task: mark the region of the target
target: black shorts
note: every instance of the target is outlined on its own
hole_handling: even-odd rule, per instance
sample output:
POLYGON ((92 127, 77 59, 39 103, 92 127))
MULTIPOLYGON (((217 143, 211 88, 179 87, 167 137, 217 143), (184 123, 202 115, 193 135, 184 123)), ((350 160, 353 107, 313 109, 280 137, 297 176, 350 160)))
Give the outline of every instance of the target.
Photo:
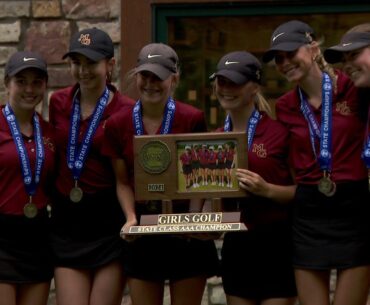
POLYGON ((40 211, 35 218, 29 219, 24 216, 0 215, 0 282, 5 283, 13 283, 18 284, 44 282, 50 281, 53 276, 53 265, 49 240, 48 238, 49 230, 49 220, 46 209, 40 211))
POLYGON ((91 269, 104 265, 116 259, 121 259, 126 245, 126 242, 120 238, 120 230, 125 222, 124 215, 118 202, 115 193, 115 189, 97 193, 92 195, 84 194, 83 199, 77 203, 71 202, 68 197, 58 194, 54 196, 54 202, 52 210, 51 225, 51 235, 52 247, 56 266, 60 266, 72 268, 91 269))
POLYGON ((188 239, 181 237, 170 235, 153 235, 140 237, 128 244, 127 256, 124 262, 127 276, 144 280, 153 281, 178 280, 203 275, 209 277, 216 275, 218 271, 219 264, 216 247, 213 241, 203 241, 195 239, 188 239))
POLYGON ((209 171, 210 170, 215 170, 216 168, 216 163, 211 163, 213 164, 208 164, 209 171))
POLYGON ((198 161, 193 161, 192 164, 192 169, 195 170, 196 170, 200 168, 200 162, 198 161))
POLYGON ((368 186, 368 180, 341 184, 337 184, 337 190, 334 196, 328 197, 319 192, 316 185, 298 185, 295 198, 293 228, 294 262, 295 267, 299 268, 325 270, 336 268, 343 269, 370 264, 369 242, 370 242, 369 218, 370 204, 368 186))
POLYGON ((229 160, 226 160, 225 166, 227 169, 231 169, 232 167, 233 162, 229 160))
POLYGON ((222 259, 221 270, 224 289, 226 294, 243 298, 261 300, 271 298, 282 298, 293 297, 297 295, 294 276, 294 272, 292 264, 292 254, 291 231, 290 226, 288 222, 281 222, 273 224, 262 225, 247 232, 240 232, 226 233, 225 236, 222 251, 222 259))
POLYGON ((189 165, 184 165, 182 166, 183 172, 183 174, 188 175, 192 173, 192 169, 191 165, 187 164, 189 165))

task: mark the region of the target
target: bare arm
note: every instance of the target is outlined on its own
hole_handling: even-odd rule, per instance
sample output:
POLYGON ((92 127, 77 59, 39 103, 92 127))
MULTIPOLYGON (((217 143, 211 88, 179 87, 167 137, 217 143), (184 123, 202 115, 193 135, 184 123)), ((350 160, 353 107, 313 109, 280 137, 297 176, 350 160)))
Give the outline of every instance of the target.
POLYGON ((127 169, 124 159, 115 159, 111 161, 115 173, 116 181, 116 190, 119 202, 124 213, 126 217, 126 222, 122 228, 121 232, 128 229, 129 227, 137 224, 137 221, 135 211, 135 204, 134 193, 129 182, 128 176, 127 169))

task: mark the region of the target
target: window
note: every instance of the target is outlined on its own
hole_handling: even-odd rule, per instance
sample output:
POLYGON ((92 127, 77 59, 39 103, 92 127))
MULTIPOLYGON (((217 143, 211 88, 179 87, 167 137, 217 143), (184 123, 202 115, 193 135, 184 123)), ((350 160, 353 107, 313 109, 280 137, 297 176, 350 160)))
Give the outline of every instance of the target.
MULTIPOLYGON (((191 104, 205 111, 210 129, 221 126, 224 118, 224 113, 220 109, 214 96, 209 77, 214 71, 218 61, 222 55, 232 51, 241 50, 247 50, 261 59, 262 53, 269 48, 269 43, 272 32, 278 25, 289 20, 296 19, 306 22, 313 27, 319 39, 323 39, 323 48, 337 43, 344 32, 353 26, 360 23, 369 22, 369 15, 370 5, 302 6, 278 6, 273 8, 269 6, 244 3, 236 5, 185 5, 181 6, 168 4, 164 5, 155 5, 153 9, 154 23, 153 40, 168 43, 176 50, 180 58, 181 80, 175 95, 177 99, 191 104)), ((275 98, 279 96, 290 88, 286 81, 276 72, 273 64, 264 65, 263 85, 265 97, 273 103, 275 98)))

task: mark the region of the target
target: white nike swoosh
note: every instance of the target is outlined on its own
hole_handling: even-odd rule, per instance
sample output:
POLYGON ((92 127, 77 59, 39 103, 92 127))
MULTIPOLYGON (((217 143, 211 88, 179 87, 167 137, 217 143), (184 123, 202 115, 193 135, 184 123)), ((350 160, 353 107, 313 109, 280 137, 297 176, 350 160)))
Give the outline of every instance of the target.
POLYGON ((273 42, 280 36, 284 34, 285 34, 285 32, 281 32, 283 33, 280 33, 273 37, 272 40, 273 42))
POLYGON ((152 54, 150 54, 149 53, 147 57, 149 58, 158 57, 163 56, 159 54, 158 55, 156 54, 150 55, 152 54))
POLYGON ((228 61, 228 59, 225 63, 225 65, 234 64, 236 64, 240 62, 232 61, 228 61))
POLYGON ((38 60, 35 58, 28 58, 24 57, 23 60, 25 62, 33 60, 38 60))
POLYGON ((342 46, 344 47, 352 44, 353 43, 343 43, 342 46))

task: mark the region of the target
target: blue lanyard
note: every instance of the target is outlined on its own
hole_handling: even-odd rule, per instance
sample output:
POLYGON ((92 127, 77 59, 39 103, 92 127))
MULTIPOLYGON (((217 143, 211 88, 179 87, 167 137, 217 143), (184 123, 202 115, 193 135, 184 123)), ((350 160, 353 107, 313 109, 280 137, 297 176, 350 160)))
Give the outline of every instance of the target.
POLYGON ((93 114, 83 138, 83 139, 79 148, 77 146, 81 115, 80 103, 77 97, 78 91, 74 94, 72 109, 72 114, 70 122, 69 134, 67 152, 67 165, 72 171, 75 180, 78 180, 80 176, 82 171, 94 136, 100 121, 103 113, 108 102, 109 96, 109 91, 107 86, 95 107, 93 114))
MULTIPOLYGON (((247 136, 248 146, 248 150, 252 149, 251 148, 257 125, 261 117, 259 111, 255 109, 249 119, 248 122, 246 130, 247 136)), ((231 119, 229 115, 227 115, 225 119, 224 126, 224 131, 229 133, 232 129, 232 123, 231 119)))
POLYGON ((321 129, 319 126, 314 116, 308 103, 307 99, 302 92, 300 88, 298 88, 301 102, 300 108, 308 124, 312 149, 315 156, 318 160, 321 170, 331 172, 332 151, 331 153, 332 147, 331 135, 332 129, 332 86, 330 78, 327 73, 323 73, 322 92, 322 104, 321 125, 321 129), (315 137, 320 140, 320 152, 318 158, 317 155, 315 145, 315 137))
POLYGON ((368 170, 370 170, 370 136, 369 132, 370 116, 370 106, 369 108, 367 120, 367 126, 365 138, 364 142, 364 146, 362 154, 363 161, 364 160, 368 170))
POLYGON ((34 180, 33 177, 32 172, 28 155, 23 139, 20 129, 13 111, 8 103, 3 110, 6 119, 9 127, 16 147, 20 162, 23 179, 27 194, 31 196, 35 193, 38 184, 40 180, 42 169, 45 157, 45 154, 41 129, 39 119, 36 113, 33 114, 34 139, 36 146, 36 154, 35 171, 34 180))
MULTIPOLYGON (((171 133, 173 120, 174 118, 176 107, 175 101, 170 97, 169 97, 165 107, 164 114, 161 127, 160 134, 167 134, 171 133)), ((142 105, 140 100, 138 100, 135 105, 133 109, 133 127, 134 125, 136 135, 142 135, 144 134, 144 130, 142 118, 142 105)))

